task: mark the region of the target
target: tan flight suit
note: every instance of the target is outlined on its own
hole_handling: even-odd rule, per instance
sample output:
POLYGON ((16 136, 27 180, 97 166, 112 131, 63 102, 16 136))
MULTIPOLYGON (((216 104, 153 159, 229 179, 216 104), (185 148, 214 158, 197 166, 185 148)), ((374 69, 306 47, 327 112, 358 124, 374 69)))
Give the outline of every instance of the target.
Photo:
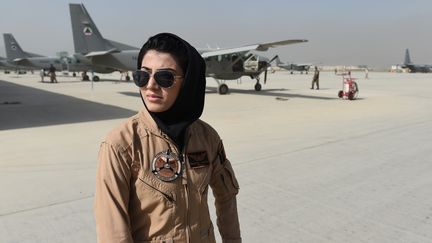
POLYGON ((223 242, 241 242, 240 230, 237 211, 236 198, 239 188, 230 162, 226 159, 222 143, 216 131, 202 121, 198 120, 190 125, 186 132, 186 138, 184 158, 185 169, 180 177, 170 182, 165 182, 157 178, 151 171, 151 163, 156 154, 169 149, 179 154, 171 139, 161 132, 147 110, 143 110, 112 131, 101 145, 99 155, 99 163, 97 171, 95 199, 94 204, 98 243, 104 243, 149 242, 153 243, 190 242, 194 243, 203 242, 215 242, 213 227, 209 214, 207 201, 208 185, 212 188, 214 196, 217 215, 217 223, 223 242))

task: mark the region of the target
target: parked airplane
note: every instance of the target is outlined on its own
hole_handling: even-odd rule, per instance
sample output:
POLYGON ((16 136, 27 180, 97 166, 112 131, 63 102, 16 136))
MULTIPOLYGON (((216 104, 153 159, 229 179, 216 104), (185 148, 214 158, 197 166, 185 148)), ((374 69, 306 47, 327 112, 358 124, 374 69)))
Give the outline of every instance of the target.
POLYGON ((292 74, 296 71, 300 72, 302 75, 304 71, 307 75, 311 66, 310 64, 303 64, 285 63, 280 61, 279 56, 277 56, 275 60, 276 60, 276 66, 287 70, 292 74))
POLYGON ((20 74, 23 73, 30 69, 29 68, 24 66, 20 66, 15 64, 11 62, 6 58, 2 57, 0 57, 0 68, 2 71, 3 69, 5 73, 9 73, 12 69, 13 70, 20 74))
POLYGON ((415 64, 411 62, 410 54, 408 49, 406 49, 405 54, 405 59, 403 64, 402 67, 407 68, 412 72, 414 73, 417 72, 427 73, 432 72, 432 65, 428 64, 415 64))
MULTIPOLYGON (((80 53, 91 60, 93 64, 106 66, 126 71, 132 71, 136 69, 136 64, 139 50, 123 44, 104 39, 89 15, 83 4, 69 4, 71 18, 75 52, 80 53)), ((228 86, 223 82, 226 80, 236 80, 243 76, 248 76, 257 81, 255 85, 255 90, 261 90, 260 78, 260 74, 266 71, 271 61, 250 52, 254 50, 259 51, 265 51, 270 48, 285 45, 306 42, 308 40, 298 39, 250 45, 235 48, 211 50, 198 50, 206 61, 207 69, 206 75, 215 79, 219 85, 218 90, 220 94, 226 94, 228 91, 228 86)), ((264 76, 264 82, 266 79, 266 72, 264 76)))
MULTIPOLYGON (((52 65, 58 70, 66 70, 71 72, 92 71, 100 73, 109 73, 115 71, 113 68, 93 65, 88 59, 84 58, 81 60, 74 55, 70 56, 60 57, 48 57, 32 53, 26 52, 22 49, 14 37, 10 32, 3 34, 8 62, 13 65, 24 67, 28 69, 48 69, 52 65)), ((94 75, 93 80, 98 81, 99 77, 94 75)))
POLYGON ((51 57, 47 57, 37 54, 27 52, 23 51, 23 50, 15 39, 12 34, 8 33, 3 34, 5 46, 7 59, 8 59, 12 62, 17 65, 40 69, 48 69, 52 65, 58 70, 63 70, 66 68, 63 62, 58 58, 51 57))
POLYGON ((7 59, 3 57, 0 57, 0 69, 5 69, 3 70, 12 69, 16 69, 17 66, 10 63, 9 63, 7 59))

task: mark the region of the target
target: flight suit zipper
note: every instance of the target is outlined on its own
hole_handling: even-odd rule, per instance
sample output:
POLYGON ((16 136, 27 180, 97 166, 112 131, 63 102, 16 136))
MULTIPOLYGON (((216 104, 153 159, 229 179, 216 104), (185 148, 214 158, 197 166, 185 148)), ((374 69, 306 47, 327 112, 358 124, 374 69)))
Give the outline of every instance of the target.
POLYGON ((187 177, 186 173, 184 173, 184 177, 182 178, 182 182, 184 186, 185 194, 185 200, 186 208, 185 212, 186 224, 186 236, 187 242, 190 242, 190 236, 191 232, 189 218, 189 194, 187 177))
POLYGON ((161 136, 171 145, 169 146, 174 145, 175 151, 180 157, 181 162, 183 167, 182 179, 182 183, 184 188, 185 194, 185 207, 186 205, 185 215, 186 223, 185 221, 186 233, 186 239, 188 243, 190 243, 191 239, 190 235, 191 235, 190 223, 189 214, 189 196, 188 179, 187 177, 186 154, 188 143, 191 136, 187 129, 185 133, 185 141, 183 149, 179 155, 179 150, 177 144, 170 138, 165 134, 161 132, 161 136))
POLYGON ((189 191, 188 184, 187 167, 186 162, 187 158, 186 153, 188 144, 191 134, 187 132, 185 134, 185 141, 182 153, 182 161, 184 168, 184 172, 182 178, 182 183, 184 186, 185 193, 186 215, 186 237, 188 243, 191 239, 190 235, 191 235, 190 223, 189 214, 189 191))

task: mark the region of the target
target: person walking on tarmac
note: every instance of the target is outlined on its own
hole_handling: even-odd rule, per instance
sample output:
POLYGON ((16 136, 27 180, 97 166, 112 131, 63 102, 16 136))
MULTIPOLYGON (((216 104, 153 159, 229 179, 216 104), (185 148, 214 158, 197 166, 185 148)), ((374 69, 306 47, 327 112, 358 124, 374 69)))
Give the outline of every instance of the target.
POLYGON ((57 79, 56 78, 56 69, 51 63, 49 69, 49 74, 51 83, 58 83, 57 79))
POLYGON ((315 89, 319 90, 319 73, 320 73, 318 68, 319 67, 315 66, 314 76, 313 77, 311 90, 312 89, 314 89, 315 83, 317 88, 315 89))
POLYGON ((41 69, 39 73, 41 78, 41 82, 43 83, 44 81, 45 73, 45 69, 41 69))
POLYGON ((138 53, 137 70, 133 72, 134 83, 139 87, 139 92, 144 105, 143 109, 110 132, 101 144, 99 151, 94 206, 96 225, 97 241, 105 243, 160 242, 189 242, 193 243, 208 242, 215 243, 215 235, 209 212, 207 199, 210 186, 214 194, 218 228, 223 242, 241 243, 240 225, 238 217, 236 197, 239 187, 234 171, 225 153, 221 138, 211 126, 199 119, 203 111, 206 85, 205 70, 205 62, 197 50, 184 40, 173 34, 161 33, 149 38, 138 53))

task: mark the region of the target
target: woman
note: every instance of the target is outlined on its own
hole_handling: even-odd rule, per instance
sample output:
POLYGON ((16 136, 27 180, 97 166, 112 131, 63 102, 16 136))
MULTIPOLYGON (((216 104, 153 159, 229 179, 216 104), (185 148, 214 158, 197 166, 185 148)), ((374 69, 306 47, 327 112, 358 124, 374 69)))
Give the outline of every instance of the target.
POLYGON ((239 187, 230 163, 226 158, 222 142, 215 130, 199 119, 203 111, 205 90, 205 63, 200 54, 190 44, 173 34, 161 33, 150 38, 141 48, 138 58, 138 70, 134 72, 134 82, 140 89, 140 94, 144 104, 144 109, 108 134, 100 148, 97 174, 95 200, 95 213, 98 242, 215 242, 213 227, 209 214, 207 200, 208 186, 212 188, 215 199, 218 229, 224 242, 241 242, 236 200, 239 187))

